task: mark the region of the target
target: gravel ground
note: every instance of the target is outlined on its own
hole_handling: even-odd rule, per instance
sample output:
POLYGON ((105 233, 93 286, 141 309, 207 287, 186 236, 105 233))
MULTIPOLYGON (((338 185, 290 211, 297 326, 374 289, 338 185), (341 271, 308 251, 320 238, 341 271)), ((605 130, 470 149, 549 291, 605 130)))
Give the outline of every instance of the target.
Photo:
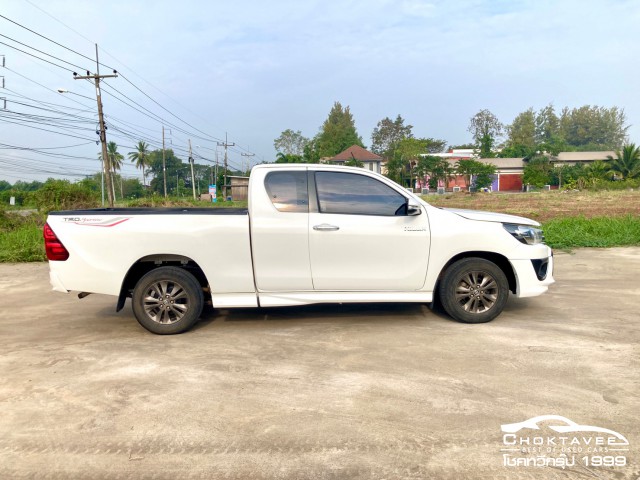
MULTIPOLYGON (((0 265, 0 287, 9 309, 0 321, 0 479, 113 479, 136 478, 321 479, 364 478, 505 479, 640 478, 639 286, 640 247, 602 250, 588 249, 556 254, 556 284, 541 298, 510 300, 504 313, 489 325, 458 324, 422 305, 356 305, 217 311, 184 335, 164 337, 151 335, 137 324, 129 306, 115 314, 115 298, 93 295, 83 299, 50 291, 46 264, 0 265), (500 425, 519 422, 541 415, 561 415, 577 423, 611 429, 627 438, 629 445, 619 450, 588 452, 587 438, 564 458, 575 466, 505 466, 505 460, 536 454, 508 450, 513 437, 504 438, 500 425), (623 458, 627 466, 597 467, 598 458, 623 458)), ((517 438, 549 440, 557 421, 545 421, 540 430, 522 430, 517 438)), ((603 434, 581 433, 596 443, 603 434)), ((559 458, 560 447, 547 457, 559 458)))

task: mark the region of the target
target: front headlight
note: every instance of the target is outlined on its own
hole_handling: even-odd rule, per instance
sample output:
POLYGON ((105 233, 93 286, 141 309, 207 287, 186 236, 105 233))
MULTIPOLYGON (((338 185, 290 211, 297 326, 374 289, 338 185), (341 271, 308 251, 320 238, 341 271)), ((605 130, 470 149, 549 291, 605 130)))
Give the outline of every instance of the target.
POLYGON ((542 229, 527 225, 509 224, 505 223, 503 226, 511 235, 522 243, 531 245, 535 244, 544 243, 544 238, 542 229))

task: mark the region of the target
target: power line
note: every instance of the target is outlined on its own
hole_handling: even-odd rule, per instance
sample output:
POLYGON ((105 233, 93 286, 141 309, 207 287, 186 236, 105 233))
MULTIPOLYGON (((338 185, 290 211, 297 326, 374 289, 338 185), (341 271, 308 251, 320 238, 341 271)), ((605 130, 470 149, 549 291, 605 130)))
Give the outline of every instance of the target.
MULTIPOLYGON (((185 134, 195 137, 201 140, 212 141, 219 141, 220 139, 204 132, 171 111, 157 101, 121 73, 122 78, 128 83, 150 100, 173 117, 203 135, 204 137, 193 135, 186 131, 181 129, 185 134)), ((28 28, 0 14, 0 17, 5 19, 49 41, 83 57, 84 58, 92 60, 88 57, 28 28)), ((84 68, 77 65, 18 41, 10 37, 0 34, 6 38, 51 57, 80 69, 84 68)), ((161 118, 132 99, 113 87, 110 87, 133 103, 157 118, 161 118)), ((12 45, 4 44, 17 50, 58 67, 67 70, 66 68, 42 58, 11 46, 12 45)), ((109 68, 113 68, 104 64, 97 62, 98 65, 103 65, 109 68)), ((237 146, 242 150, 249 151, 243 147, 237 146)), ((170 123, 162 119, 162 123, 170 123)), ((177 129, 179 129, 177 126, 171 125, 177 129)))
MULTIPOLYGON (((53 92, 57 91, 44 85, 36 81, 17 72, 5 66, 4 68, 21 77, 47 90, 53 92)), ((83 106, 86 108, 93 108, 86 105, 81 102, 69 97, 63 97, 68 100, 83 106)), ((5 87, 6 90, 11 91, 19 95, 18 93, 11 90, 5 87)), ((69 107, 63 106, 64 108, 71 108, 69 107)), ((46 101, 41 103, 47 103, 46 101)), ((57 106, 61 106, 63 105, 59 105, 57 106)), ((25 97, 28 98, 30 97, 25 97)))
MULTIPOLYGON (((19 41, 7 36, 3 34, 0 34, 0 36, 1 36, 10 40, 18 44, 26 47, 53 58, 67 64, 78 68, 82 70, 84 68, 69 62, 65 60, 48 53, 31 46, 19 41)), ((1 18, 3 16, 1 15, 0 15, 1 18)))
MULTIPOLYGON (((103 52, 127 68, 135 75, 153 88, 180 106, 188 111, 183 105, 151 83, 143 77, 139 75, 132 69, 103 48, 100 48, 103 52)), ((77 35, 91 43, 96 43, 91 40, 56 17, 29 0, 25 0, 25 1, 68 29, 77 35)), ((16 24, 21 27, 26 29, 72 52, 92 61, 94 60, 53 40, 3 16, 2 17, 16 24)), ((146 94, 126 78, 125 79, 144 94, 146 94)), ((113 70, 113 68, 100 62, 97 63, 113 70)), ((192 111, 191 113, 195 115, 192 111)))
POLYGON ((205 135, 212 139, 212 141, 219 141, 222 139, 211 136, 200 130, 184 120, 173 113, 166 108, 129 80, 121 73, 121 77, 136 89, 148 98, 157 105, 174 117, 190 127, 204 135, 205 135))
POLYGON ((70 72, 74 71, 68 68, 52 62, 48 60, 42 58, 13 46, 6 43, 0 41, 0 44, 7 46, 13 49, 38 59, 55 66, 62 69, 66 70, 70 72))
POLYGON ((46 150, 59 149, 72 148, 92 144, 95 142, 88 142, 84 143, 64 146, 52 147, 25 147, 10 145, 2 143, 0 143, 0 145, 2 145, 9 148, 16 149, 23 149, 46 150))
MULTIPOLYGON (((26 30, 59 46, 80 56, 92 62, 95 60, 87 56, 53 40, 25 26, 13 20, 12 20, 5 16, 0 14, 0 17, 26 30)), ((43 10, 36 6, 36 8, 38 8, 45 13, 47 13, 43 10)), ((35 6, 33 3, 29 2, 34 6, 35 6)), ((108 68, 113 69, 105 65, 108 68)))
MULTIPOLYGON (((173 128, 178 132, 205 142, 213 142, 219 140, 214 136, 206 133, 171 111, 122 74, 125 81, 160 108, 185 125, 201 134, 196 134, 165 120, 164 118, 145 107, 114 87, 104 84, 120 96, 126 98, 131 104, 116 95, 106 92, 111 96, 140 113, 155 121, 173 128), (131 103, 139 107, 134 107, 131 103)), ((41 110, 63 115, 67 118, 25 114, 18 112, 12 112, 5 119, 6 123, 10 123, 62 135, 84 139, 85 138, 20 123, 27 121, 56 128, 62 130, 92 130, 74 125, 83 121, 91 122, 96 120, 76 115, 74 116, 65 112, 40 107, 41 110)), ((117 132, 131 139, 144 138, 148 139, 151 145, 158 144, 157 140, 149 140, 149 135, 136 129, 134 124, 129 124, 127 129, 110 123, 117 132)), ((1 14, 0 17, 36 35, 85 59, 93 61, 91 58, 27 27, 1 14)), ((82 70, 81 66, 74 64, 54 55, 2 34, 3 37, 58 61, 72 66, 82 70)), ((67 71, 72 70, 52 61, 6 43, 0 41, 0 45, 5 45, 28 56, 67 71)), ((27 0, 30 4, 83 38, 88 39, 41 8, 27 0)), ((228 149, 239 153, 250 150, 234 143, 230 143, 225 139, 226 145, 233 148, 228 149)), ((133 73, 155 89, 175 102, 181 107, 185 108, 179 103, 132 70, 133 73)), ((7 69, 15 74, 50 91, 55 91, 11 69, 7 69)), ((31 108, 39 108, 26 103, 13 102, 31 108)), ((112 68, 96 59, 96 65, 112 68)), ((84 107, 88 106, 71 98, 66 98, 84 107)), ((184 148, 175 146, 174 150, 186 153, 184 148)), ((116 117, 110 116, 115 120, 128 124, 116 117)), ((114 57, 105 51, 109 56, 114 57)))
POLYGON ((33 126, 26 124, 18 122, 6 120, 2 120, 6 123, 14 124, 23 126, 34 129, 48 132, 69 137, 82 139, 83 140, 90 141, 92 140, 87 138, 75 135, 69 134, 64 133, 33 126))

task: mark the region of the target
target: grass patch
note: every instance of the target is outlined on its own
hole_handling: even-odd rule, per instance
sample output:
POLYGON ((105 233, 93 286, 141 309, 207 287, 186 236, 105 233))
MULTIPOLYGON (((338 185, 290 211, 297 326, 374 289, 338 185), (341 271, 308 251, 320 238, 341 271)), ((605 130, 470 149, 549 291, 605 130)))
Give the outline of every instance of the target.
POLYGON ((46 257, 41 227, 24 225, 19 227, 13 231, 0 233, 0 263, 29 262, 36 262, 45 261, 46 257))
MULTIPOLYGON (((528 196, 506 196, 502 197, 485 195, 473 198, 467 197, 456 199, 456 203, 469 202, 476 203, 465 207, 489 209, 536 218, 542 220, 547 245, 554 248, 565 249, 589 247, 640 246, 640 215, 634 210, 638 208, 638 191, 620 194, 603 194, 575 197, 558 195, 548 196, 546 202, 532 205, 525 201, 528 196), (576 209, 576 204, 585 204, 585 208, 601 212, 599 216, 584 215, 580 210, 576 209), (609 215, 602 215, 603 205, 609 199, 611 206, 606 209, 609 215), (486 202, 500 203, 502 208, 487 208, 486 202), (627 210, 623 213, 618 213, 612 206, 627 210), (636 201, 629 203, 620 201, 631 199, 636 201), (562 205, 557 205, 556 201, 562 199, 562 205), (567 215, 567 210, 573 210, 572 214, 567 215), (544 215, 549 209, 553 213, 544 215), (517 198, 521 203, 512 202, 517 198)), ((0 262, 37 262, 46 260, 42 232, 45 216, 41 214, 32 214, 24 216, 16 212, 0 210, 0 262)), ((212 205, 206 202, 186 202, 176 205, 176 201, 162 202, 152 202, 148 205, 141 201, 134 206, 209 206, 213 208, 226 207, 247 207, 247 202, 221 202, 212 205)), ((445 204, 452 200, 445 197, 439 200, 445 204)))
POLYGON ((8 213, 0 210, 0 262, 37 262, 46 260, 42 230, 44 219, 42 215, 32 214, 24 216, 16 213, 8 213))
POLYGON ((600 217, 586 218, 582 216, 576 217, 558 218, 545 222, 543 226, 546 242, 550 247, 562 249, 582 247, 599 247, 632 246, 640 245, 640 216, 630 214, 616 217, 600 217))

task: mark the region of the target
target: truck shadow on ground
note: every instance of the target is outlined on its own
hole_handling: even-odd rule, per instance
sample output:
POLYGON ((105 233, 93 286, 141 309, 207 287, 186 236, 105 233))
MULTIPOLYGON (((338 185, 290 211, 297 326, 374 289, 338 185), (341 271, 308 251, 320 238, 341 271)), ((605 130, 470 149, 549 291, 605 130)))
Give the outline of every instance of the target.
POLYGON ((325 304, 285 307, 253 308, 223 309, 207 310, 202 316, 199 322, 194 328, 204 328, 215 322, 230 322, 234 323, 255 322, 269 322, 316 323, 320 322, 325 323, 339 323, 347 320, 351 323, 380 323, 398 320, 422 321, 427 320, 452 321, 445 313, 430 310, 428 306, 424 304, 383 303, 365 304, 325 304))
MULTIPOLYGON (((206 329, 215 324, 229 323, 239 325, 252 322, 268 324, 272 322, 285 322, 289 324, 330 323, 341 323, 378 324, 401 321, 413 323, 417 321, 434 325, 457 324, 438 304, 380 303, 358 303, 354 304, 320 304, 285 307, 217 309, 205 308, 198 322, 190 330, 206 329)), ((128 301, 123 311, 116 313, 113 307, 100 309, 96 313, 102 324, 137 323, 128 301)), ((518 299, 510 298, 502 314, 496 320, 502 317, 524 315, 531 306, 528 299, 518 299)))

